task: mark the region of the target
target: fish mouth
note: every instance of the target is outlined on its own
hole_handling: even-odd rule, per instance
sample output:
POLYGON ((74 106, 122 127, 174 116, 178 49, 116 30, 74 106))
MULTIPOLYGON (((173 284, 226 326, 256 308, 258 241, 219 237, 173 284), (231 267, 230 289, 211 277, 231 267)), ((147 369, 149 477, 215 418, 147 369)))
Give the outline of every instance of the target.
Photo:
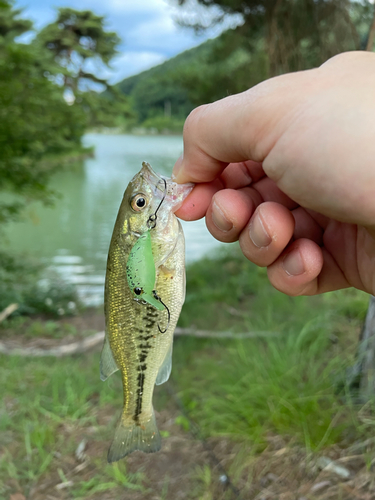
POLYGON ((173 212, 176 212, 181 206, 183 202, 193 189, 194 183, 178 184, 167 177, 158 175, 152 168, 150 164, 146 162, 143 162, 140 174, 150 185, 154 187, 156 196, 163 198, 163 205, 167 204, 169 209, 173 212), (156 192, 160 190, 160 193, 156 192))
POLYGON ((140 172, 140 176, 147 180, 149 184, 150 184, 158 189, 160 184, 160 190, 164 191, 164 183, 162 177, 155 172, 152 168, 150 164, 146 162, 142 162, 142 168, 140 172))

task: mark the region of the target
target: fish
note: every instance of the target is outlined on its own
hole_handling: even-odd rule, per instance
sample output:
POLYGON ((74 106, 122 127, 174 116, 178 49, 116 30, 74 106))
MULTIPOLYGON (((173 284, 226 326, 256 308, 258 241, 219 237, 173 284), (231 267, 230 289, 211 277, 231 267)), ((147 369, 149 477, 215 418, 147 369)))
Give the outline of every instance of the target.
POLYGON ((157 426, 152 401, 154 387, 167 381, 171 372, 173 335, 185 297, 185 242, 181 224, 174 213, 181 205, 193 188, 193 184, 178 184, 167 178, 157 175, 147 162, 143 162, 141 169, 130 182, 125 191, 115 223, 108 254, 105 284, 104 307, 106 327, 100 362, 100 378, 104 381, 120 369, 123 386, 123 407, 107 457, 109 463, 116 462, 137 449, 150 454, 161 449, 161 438, 157 426))

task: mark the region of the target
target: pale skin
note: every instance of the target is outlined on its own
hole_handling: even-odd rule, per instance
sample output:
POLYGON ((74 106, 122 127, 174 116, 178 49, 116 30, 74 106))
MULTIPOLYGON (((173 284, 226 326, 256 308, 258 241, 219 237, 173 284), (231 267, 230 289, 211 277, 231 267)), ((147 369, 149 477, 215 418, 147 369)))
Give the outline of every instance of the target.
POLYGON ((208 229, 214 237, 223 242, 239 241, 243 255, 258 265, 267 267, 269 280, 275 288, 289 295, 312 295, 353 286, 375 295, 375 53, 351 52, 334 57, 317 69, 285 75, 268 80, 245 92, 198 108, 188 117, 184 130, 184 153, 173 169, 177 183, 196 182, 196 186, 177 213, 184 220, 195 220, 205 216, 208 229))

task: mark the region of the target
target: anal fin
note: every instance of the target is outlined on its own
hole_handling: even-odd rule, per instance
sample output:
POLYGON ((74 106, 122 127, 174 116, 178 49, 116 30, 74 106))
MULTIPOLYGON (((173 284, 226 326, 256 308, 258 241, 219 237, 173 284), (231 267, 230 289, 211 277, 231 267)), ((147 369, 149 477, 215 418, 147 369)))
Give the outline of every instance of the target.
POLYGON ((114 359, 110 346, 107 335, 106 333, 101 355, 100 362, 100 380, 104 381, 119 369, 114 359))
POLYGON ((173 338, 172 340, 170 346, 163 362, 159 369, 156 380, 155 384, 157 385, 161 385, 162 384, 168 380, 170 376, 172 368, 172 356, 173 338))

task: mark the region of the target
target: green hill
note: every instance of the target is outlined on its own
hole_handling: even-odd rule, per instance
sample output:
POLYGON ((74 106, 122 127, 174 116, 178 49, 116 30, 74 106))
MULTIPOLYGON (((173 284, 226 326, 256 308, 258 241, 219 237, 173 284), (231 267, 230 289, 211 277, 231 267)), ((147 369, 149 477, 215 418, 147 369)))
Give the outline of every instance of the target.
POLYGON ((264 79, 267 75, 266 57, 262 46, 259 42, 254 43, 238 29, 233 29, 225 32, 215 39, 210 39, 195 48, 185 51, 157 66, 125 79, 117 84, 117 88, 128 97, 139 124, 160 130, 164 128, 181 132, 183 122, 191 110, 198 105, 220 99, 230 94, 240 92, 264 79))
POLYGON ((175 118, 185 118, 195 105, 189 97, 189 92, 184 83, 185 69, 193 66, 198 67, 208 58, 216 41, 214 40, 208 40, 197 47, 183 52, 159 65, 123 80, 116 85, 123 93, 131 98, 133 106, 141 123, 148 118, 152 118, 158 115, 171 116, 175 118))
POLYGON ((198 63, 200 59, 205 59, 210 53, 215 44, 216 39, 210 39, 195 47, 185 51, 170 59, 160 64, 133 76, 128 77, 117 84, 119 89, 126 94, 130 94, 140 81, 167 73, 185 65, 193 63, 198 63))

